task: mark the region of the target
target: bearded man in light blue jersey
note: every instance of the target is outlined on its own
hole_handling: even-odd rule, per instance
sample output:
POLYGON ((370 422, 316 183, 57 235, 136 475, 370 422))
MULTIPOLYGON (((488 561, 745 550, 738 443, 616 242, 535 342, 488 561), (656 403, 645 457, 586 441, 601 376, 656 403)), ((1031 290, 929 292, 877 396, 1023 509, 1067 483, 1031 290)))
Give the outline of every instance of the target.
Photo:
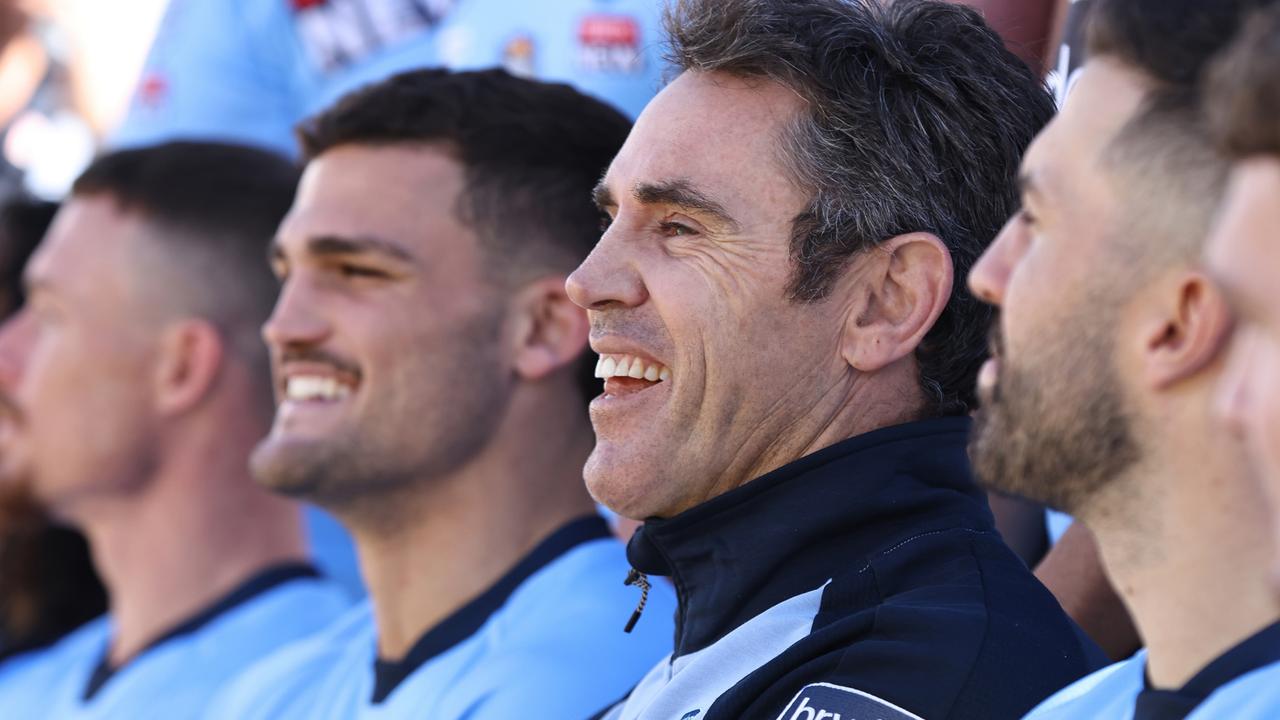
POLYGON ((493 720, 517 717, 582 718, 625 693, 672 644, 674 601, 670 587, 654 586, 647 611, 629 635, 623 631, 636 603, 623 553, 585 491, 581 470, 593 444, 584 395, 595 363, 586 361, 587 318, 566 296, 564 278, 597 239, 600 220, 589 191, 624 139, 630 125, 620 113, 570 88, 520 79, 499 70, 467 73, 427 70, 400 75, 351 95, 299 128, 308 161, 297 200, 278 232, 271 263, 284 286, 274 314, 264 327, 281 397, 272 431, 253 456, 258 479, 278 492, 314 501, 338 517, 354 537, 370 601, 324 633, 247 670, 211 715, 234 720, 409 718, 493 720))
POLYGON ((976 295, 1002 308, 994 355, 980 375, 981 410, 972 449, 976 472, 989 484, 1071 513, 1095 533, 1105 567, 1135 621, 1146 648, 1135 657, 1082 679, 1041 704, 1027 718, 1166 719, 1186 717, 1218 689, 1270 662, 1280 653, 1280 604, 1260 570, 1270 557, 1267 505, 1239 440, 1214 420, 1210 404, 1224 368, 1218 349, 1232 322, 1222 286, 1208 276, 1200 255, 1225 181, 1226 164, 1212 146, 1199 109, 1199 79, 1213 54, 1228 44, 1250 8, 1267 0, 1204 3, 1191 0, 1104 0, 1095 6, 1088 61, 1062 111, 1029 148, 1022 165, 1022 206, 969 276, 976 295))
POLYGON ((249 478, 248 455, 271 421, 272 399, 267 355, 255 328, 269 312, 277 289, 259 261, 294 194, 298 172, 288 160, 262 151, 220 144, 181 143, 108 154, 85 170, 26 269, 27 305, 0 330, 0 380, 17 410, 3 437, 6 466, 58 515, 84 532, 109 595, 110 612, 48 648, 18 655, 0 665, 0 714, 7 718, 120 719, 197 716, 217 690, 244 666, 334 620, 348 606, 344 594, 306 563, 299 508, 260 489, 249 478))

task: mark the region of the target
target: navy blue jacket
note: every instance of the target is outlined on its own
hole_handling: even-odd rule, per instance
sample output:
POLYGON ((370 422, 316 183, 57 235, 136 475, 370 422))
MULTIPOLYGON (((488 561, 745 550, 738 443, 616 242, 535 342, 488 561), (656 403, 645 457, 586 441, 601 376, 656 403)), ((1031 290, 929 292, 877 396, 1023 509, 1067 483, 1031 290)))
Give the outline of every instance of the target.
POLYGON ((670 519, 651 519, 629 542, 628 558, 639 572, 671 577, 679 597, 674 654, 652 671, 623 702, 601 715, 609 720, 881 719, 992 720, 1019 718, 1047 696, 1103 664, 1104 658, 998 535, 983 492, 973 483, 966 454, 968 419, 943 418, 882 429, 828 447, 670 519))

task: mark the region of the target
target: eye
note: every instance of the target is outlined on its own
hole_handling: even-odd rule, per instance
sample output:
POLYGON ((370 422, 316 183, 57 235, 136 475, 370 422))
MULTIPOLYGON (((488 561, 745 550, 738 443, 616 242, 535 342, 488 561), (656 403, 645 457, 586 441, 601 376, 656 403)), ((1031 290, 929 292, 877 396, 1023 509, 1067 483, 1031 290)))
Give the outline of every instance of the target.
POLYGON ((385 279, 389 277, 387 273, 372 267, 365 266, 347 263, 342 263, 337 266, 338 272, 345 278, 385 279))
POLYGON ((602 234, 607 232, 613 221, 613 217, 607 213, 601 213, 599 220, 599 230, 602 234))
POLYGON ((1019 209, 1017 216, 1018 221, 1021 225, 1028 226, 1034 226, 1037 221, 1036 217, 1027 209, 1024 207, 1019 209))
POLYGON ((667 237, 690 236, 699 234, 695 230, 687 225, 678 222, 670 221, 662 221, 658 226, 661 234, 667 237))

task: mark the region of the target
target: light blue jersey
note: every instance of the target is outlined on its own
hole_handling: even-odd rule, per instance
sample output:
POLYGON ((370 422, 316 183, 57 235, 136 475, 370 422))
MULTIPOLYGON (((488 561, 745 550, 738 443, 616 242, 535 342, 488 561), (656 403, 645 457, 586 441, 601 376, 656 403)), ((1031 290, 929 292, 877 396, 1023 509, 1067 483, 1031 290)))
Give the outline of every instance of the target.
POLYGON ((1053 695, 1030 712, 1024 720, 1129 720, 1133 719, 1135 701, 1145 684, 1146 654, 1144 649, 1130 659, 1108 666, 1079 680, 1053 695))
POLYGON ((1149 686, 1146 677, 1147 653, 1143 650, 1129 660, 1107 667, 1071 685, 1051 697, 1026 716, 1026 720, 1064 720, 1078 718, 1093 720, 1180 720, 1184 718, 1245 720, 1280 717, 1280 625, 1279 621, 1250 636, 1207 664, 1178 689, 1157 689, 1149 686))
POLYGON ((323 633, 296 644, 249 668, 211 709, 209 720, 339 720, 409 718, 439 720, 571 720, 589 717, 624 696, 654 663, 670 652, 673 640, 674 594, 668 586, 655 582, 642 617, 631 635, 622 631, 638 600, 638 590, 623 586, 629 569, 622 545, 610 537, 602 519, 592 518, 572 522, 545 540, 492 587, 423 635, 400 662, 377 661, 375 629, 368 604, 359 607, 323 633))
POLYGON ((568 83, 611 103, 634 118, 658 89, 665 71, 660 55, 660 0, 544 0, 521 2, 506 0, 172 0, 158 32, 126 119, 113 140, 118 145, 148 144, 181 136, 246 142, 294 154, 297 150, 292 134, 294 124, 356 88, 404 70, 437 66, 468 69, 502 66, 521 76, 568 83))
POLYGON ((1274 720, 1280 717, 1280 661, 1252 672, 1221 688, 1213 694, 1189 716, 1187 720, 1274 720))
POLYGON ((112 631, 109 617, 92 621, 49 648, 14 657, 0 666, 0 717, 18 720, 127 720, 197 718, 219 689, 247 666, 284 645, 307 636, 332 623, 348 606, 345 593, 306 566, 291 565, 274 568, 257 576, 161 638, 122 667, 114 670, 104 662, 112 631))

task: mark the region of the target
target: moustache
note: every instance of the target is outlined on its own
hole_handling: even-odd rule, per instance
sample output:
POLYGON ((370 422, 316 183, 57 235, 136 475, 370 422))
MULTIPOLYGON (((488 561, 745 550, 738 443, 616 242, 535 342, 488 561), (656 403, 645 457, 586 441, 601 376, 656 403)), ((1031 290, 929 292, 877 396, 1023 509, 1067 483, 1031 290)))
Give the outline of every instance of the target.
POLYGON ((340 372, 351 375, 357 379, 361 378, 361 371, 356 363, 324 350, 316 348, 295 348, 286 348, 281 354, 278 363, 282 365, 297 362, 301 362, 330 365, 340 372))

